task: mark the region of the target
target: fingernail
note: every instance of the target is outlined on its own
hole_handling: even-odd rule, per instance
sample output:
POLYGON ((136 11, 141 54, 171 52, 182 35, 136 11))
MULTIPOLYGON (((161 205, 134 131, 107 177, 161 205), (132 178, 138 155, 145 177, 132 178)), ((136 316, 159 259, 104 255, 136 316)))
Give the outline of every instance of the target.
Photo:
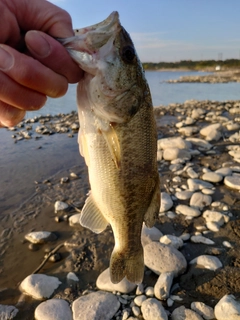
POLYGON ((7 71, 11 69, 14 63, 14 58, 11 53, 8 52, 5 48, 5 46, 1 45, 0 46, 0 70, 3 71, 7 71))
POLYGON ((26 43, 28 48, 34 55, 38 57, 43 58, 47 57, 50 53, 51 49, 50 45, 44 37, 37 31, 29 31, 27 34, 26 43))

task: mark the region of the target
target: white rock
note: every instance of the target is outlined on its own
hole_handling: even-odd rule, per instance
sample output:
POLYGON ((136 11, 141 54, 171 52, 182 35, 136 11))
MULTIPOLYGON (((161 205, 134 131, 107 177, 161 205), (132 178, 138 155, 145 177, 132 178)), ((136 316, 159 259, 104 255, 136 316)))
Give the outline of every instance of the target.
POLYGON ((186 141, 190 142, 198 147, 199 147, 205 150, 210 150, 213 146, 213 145, 202 139, 198 138, 186 138, 186 141))
POLYGON ((193 191, 185 190, 184 191, 180 191, 175 193, 176 198, 180 200, 189 200, 193 194, 193 191))
POLYGON ((157 153, 157 161, 161 161, 163 157, 163 152, 160 150, 158 150, 157 153))
POLYGON ((47 243, 49 241, 53 241, 57 239, 56 235, 54 233, 46 231, 35 231, 37 232, 32 232, 25 235, 25 239, 32 243, 39 244, 47 243))
POLYGON ((75 273, 71 272, 70 271, 67 275, 67 279, 70 280, 77 282, 79 281, 79 279, 76 275, 75 273))
POLYGON ((183 240, 180 238, 176 236, 172 235, 165 235, 160 238, 160 242, 167 245, 170 245, 176 248, 177 249, 178 249, 183 246, 183 240))
POLYGON ((173 147, 176 147, 180 149, 190 149, 192 145, 191 142, 188 142, 183 139, 180 137, 174 137, 172 138, 167 138, 159 139, 158 142, 158 149, 165 149, 173 147))
POLYGON ((157 299, 161 300, 165 300, 169 297, 170 291, 172 284, 174 276, 174 274, 172 273, 161 273, 154 287, 154 294, 157 299))
POLYGON ((170 195, 168 193, 164 192, 162 192, 161 195, 161 202, 160 211, 161 213, 164 212, 168 211, 173 205, 173 202, 170 195))
POLYGON ((177 205, 175 209, 176 211, 176 213, 185 215, 186 216, 197 217, 201 215, 200 209, 199 211, 197 208, 189 207, 190 206, 179 204, 181 205, 177 205))
POLYGON ((189 160, 191 159, 191 155, 189 151, 185 149, 180 149, 175 147, 171 147, 171 148, 164 149, 163 156, 164 159, 170 161, 174 159, 181 158, 189 160))
POLYGON ((217 304, 214 309, 215 316, 217 319, 218 320, 239 320, 240 318, 240 301, 237 301, 233 295, 225 295, 217 304))
POLYGON ((168 317, 166 312, 160 301, 154 298, 149 298, 142 303, 141 309, 143 316, 144 320, 168 320, 168 317))
POLYGON ((190 309, 188 309, 183 306, 177 308, 172 312, 171 316, 171 320, 203 320, 203 318, 198 314, 190 309))
POLYGON ((187 264, 185 257, 178 250, 171 246, 167 246, 158 242, 153 242, 144 247, 144 261, 146 266, 158 275, 164 272, 173 272, 176 276, 184 272, 186 268, 187 264))
POLYGON ((200 265, 207 269, 215 271, 223 266, 221 262, 217 257, 208 255, 201 255, 190 261, 190 264, 195 264, 200 265))
POLYGON ((218 169, 214 172, 221 175, 223 176, 223 177, 232 175, 232 171, 231 168, 225 167, 223 168, 218 169))
POLYGON ((202 177, 203 180, 210 182, 217 183, 221 181, 222 181, 223 177, 222 175, 215 172, 206 172, 208 173, 204 173, 202 177))
POLYGON ((188 168, 187 171, 188 176, 191 178, 198 178, 199 174, 192 169, 193 168, 188 168))
POLYGON ((210 189, 213 188, 213 185, 210 183, 209 182, 198 179, 193 179, 189 178, 187 181, 188 186, 190 191, 195 191, 200 190, 206 188, 210 189))
POLYGON ((205 188, 201 189, 201 192, 204 194, 209 195, 213 195, 215 191, 211 189, 210 189, 205 188))
POLYGON ((218 223, 210 221, 211 222, 207 222, 206 225, 209 230, 213 232, 218 232, 220 229, 220 225, 218 223))
POLYGON ((171 298, 168 298, 167 301, 167 306, 169 307, 173 306, 174 302, 171 298))
POLYGON ((82 296, 74 301, 72 304, 73 318, 75 320, 90 320, 99 319, 109 320, 113 317, 120 307, 120 303, 114 294, 107 292, 100 291, 96 292, 93 292, 89 294, 82 296))
POLYGON ((236 176, 226 176, 224 180, 224 184, 229 187, 233 189, 240 190, 240 177, 236 176))
POLYGON ((217 211, 209 210, 205 210, 202 215, 208 223, 209 222, 216 222, 221 226, 223 225, 225 221, 224 220, 224 215, 221 213, 217 211))
POLYGON ((213 131, 220 130, 222 127, 223 126, 219 123, 215 123, 215 124, 208 125, 203 128, 200 130, 200 134, 204 136, 210 136, 208 135, 212 134, 213 131))
POLYGON ((64 202, 60 201, 56 201, 54 206, 55 208, 55 213, 61 212, 63 211, 67 211, 69 208, 68 204, 64 202))
POLYGON ((161 231, 155 227, 149 228, 146 227, 145 223, 143 223, 142 231, 141 236, 141 241, 143 246, 144 246, 153 241, 159 241, 160 237, 163 235, 161 231))
POLYGON ((62 299, 51 299, 46 301, 39 304, 35 311, 34 315, 36 320, 71 320, 73 319, 71 310, 68 302, 62 299))
POLYGON ((190 234, 189 233, 185 233, 180 236, 180 238, 184 241, 186 241, 190 239, 190 234))
POLYGON ((199 128, 195 126, 190 126, 188 127, 183 127, 178 129, 178 132, 186 136, 191 137, 193 134, 198 132, 199 130, 199 128))
MULTIPOLYGON (((212 131, 207 135, 205 139, 208 141, 214 141, 212 140, 216 141, 220 140, 220 139, 222 136, 221 132, 218 131, 218 130, 214 130, 212 131)), ((215 153, 215 152, 213 153, 214 155, 215 153)), ((211 151, 213 152, 213 150, 211 151)))
POLYGON ((58 288, 58 287, 61 283, 57 277, 49 276, 42 274, 32 274, 27 277, 21 282, 20 287, 21 291, 28 295, 32 296, 35 299, 44 299, 48 298, 53 294, 54 290, 58 288))
POLYGON ((212 307, 208 306, 202 302, 192 302, 191 304, 191 308, 194 312, 195 311, 203 317, 203 319, 207 320, 211 320, 215 318, 214 313, 214 311, 212 307))
POLYGON ((201 235, 195 235, 191 237, 191 241, 195 243, 203 243, 208 245, 212 245, 215 244, 213 240, 212 242, 212 240, 205 237, 201 235))
POLYGON ((100 274, 97 279, 96 284, 96 285, 100 290, 113 292, 116 291, 123 293, 128 293, 134 290, 137 286, 136 284, 130 282, 125 278, 118 283, 117 284, 113 284, 111 281, 110 276, 110 269, 108 268, 100 274))
POLYGON ((0 319, 3 320, 10 320, 14 318, 17 314, 19 310, 15 307, 11 305, 1 305, 0 303, 0 319))
POLYGON ((81 213, 77 213, 73 215, 69 218, 69 225, 73 227, 74 226, 78 226, 80 225, 80 221, 79 223, 80 219, 81 213))
POLYGON ((166 215, 169 219, 173 219, 176 218, 177 215, 173 212, 172 211, 168 211, 166 214, 166 215))
POLYGON ((134 316, 138 317, 141 313, 140 308, 138 306, 134 306, 132 307, 132 311, 134 315, 134 316))
POLYGON ((212 201, 212 197, 208 195, 204 195, 203 193, 199 192, 195 192, 192 196, 190 200, 190 206, 196 207, 200 209, 201 211, 205 206, 209 206, 210 205, 212 201))
POLYGON ((147 298, 145 295, 140 295, 136 297, 135 296, 134 302, 136 305, 140 307, 142 304, 147 298))
POLYGON ((145 292, 146 296, 151 297, 155 296, 154 295, 154 288, 152 286, 148 286, 145 290, 145 292))
POLYGON ((232 248, 232 247, 231 243, 227 241, 223 241, 223 245, 228 248, 232 248))

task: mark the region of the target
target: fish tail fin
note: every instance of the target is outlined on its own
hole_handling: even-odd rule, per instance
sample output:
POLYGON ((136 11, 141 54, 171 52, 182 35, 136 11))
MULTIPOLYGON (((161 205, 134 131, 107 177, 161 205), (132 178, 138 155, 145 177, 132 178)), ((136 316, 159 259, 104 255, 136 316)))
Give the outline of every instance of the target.
POLYGON ((137 250, 129 256, 120 251, 114 250, 111 256, 110 265, 110 275, 112 283, 119 283, 125 276, 130 282, 134 283, 139 284, 143 281, 144 267, 143 250, 142 248, 139 250, 137 250))

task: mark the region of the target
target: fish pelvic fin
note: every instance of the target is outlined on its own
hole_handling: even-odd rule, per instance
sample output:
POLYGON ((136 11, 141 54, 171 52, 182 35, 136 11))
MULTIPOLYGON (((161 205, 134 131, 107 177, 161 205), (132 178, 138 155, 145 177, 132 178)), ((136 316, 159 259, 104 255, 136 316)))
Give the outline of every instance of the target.
POLYGON ((80 224, 84 227, 86 227, 92 231, 96 233, 100 233, 107 227, 108 223, 108 221, 106 220, 101 212, 97 206, 92 196, 92 194, 90 194, 86 201, 81 213, 80 220, 80 224))
POLYGON ((117 251, 115 248, 112 253, 110 263, 110 277, 113 284, 119 283, 126 276, 127 280, 133 283, 138 284, 142 283, 143 279, 144 271, 144 264, 143 251, 142 246, 140 250, 136 251, 129 257, 125 254, 123 252, 117 251))
POLYGON ((160 180, 158 175, 157 177, 153 194, 151 202, 149 207, 144 216, 144 221, 147 227, 149 228, 153 227, 157 219, 159 213, 160 205, 160 200, 161 202, 160 195, 160 180))

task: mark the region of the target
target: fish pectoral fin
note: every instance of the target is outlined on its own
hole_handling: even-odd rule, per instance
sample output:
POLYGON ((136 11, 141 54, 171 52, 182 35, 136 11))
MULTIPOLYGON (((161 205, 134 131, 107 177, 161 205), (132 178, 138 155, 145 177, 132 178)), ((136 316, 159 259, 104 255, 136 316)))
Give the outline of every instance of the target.
POLYGON ((119 140, 116 132, 114 128, 110 123, 109 126, 108 130, 102 130, 102 133, 104 138, 106 142, 110 153, 113 161, 114 161, 115 164, 117 169, 121 168, 120 167, 120 151, 121 153, 120 147, 119 140))
POLYGON ((160 182, 159 177, 158 175, 154 190, 152 199, 149 207, 147 211, 144 216, 144 221, 147 227, 149 228, 153 227, 155 223, 159 213, 160 205, 160 182))
POLYGON ((108 223, 108 221, 106 220, 101 212, 95 203, 91 194, 90 194, 86 201, 81 213, 80 219, 80 223, 83 227, 87 227, 88 228, 92 231, 96 233, 100 233, 107 227, 108 223))

